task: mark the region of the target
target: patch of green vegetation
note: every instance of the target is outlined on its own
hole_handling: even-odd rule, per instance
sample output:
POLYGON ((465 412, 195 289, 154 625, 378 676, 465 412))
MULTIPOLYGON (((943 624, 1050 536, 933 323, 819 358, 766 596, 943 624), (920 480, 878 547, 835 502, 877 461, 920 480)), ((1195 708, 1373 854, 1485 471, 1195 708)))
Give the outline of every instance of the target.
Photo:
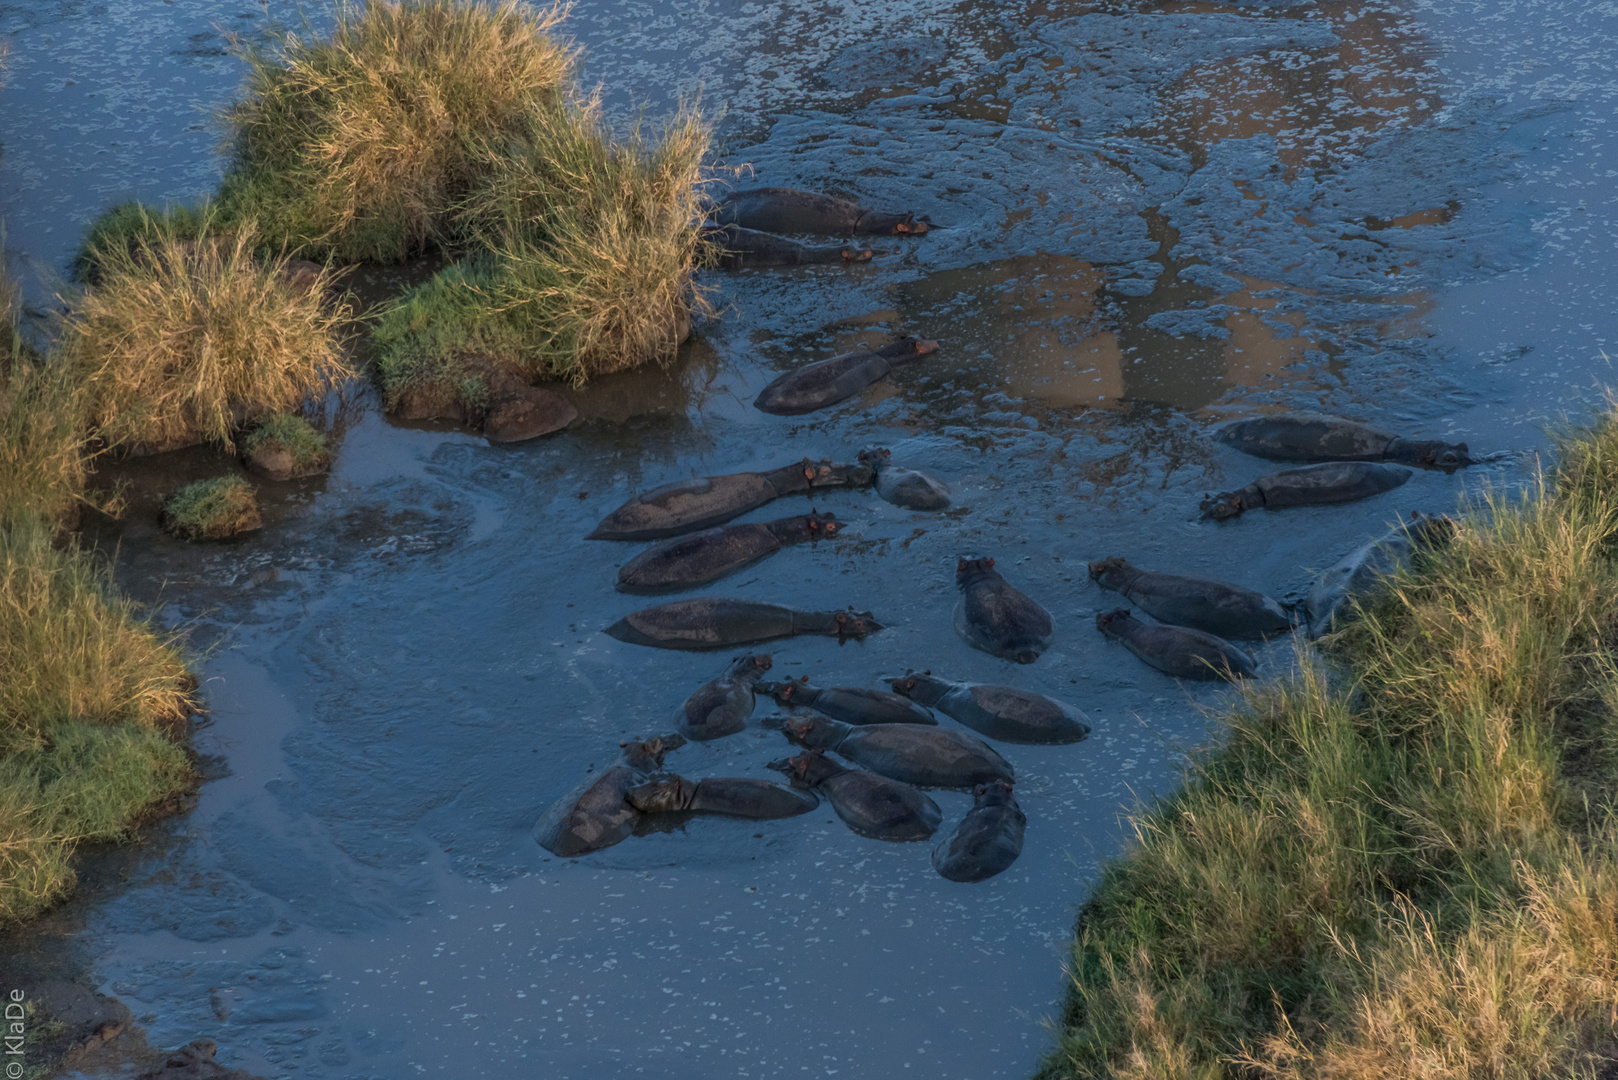
POLYGON ((1492 501, 1467 514, 1452 543, 1394 576, 1324 648, 1341 679, 1306 666, 1289 681, 1250 689, 1228 717, 1228 742, 1202 755, 1182 790, 1135 817, 1134 850, 1106 865, 1078 919, 1066 1016, 1041 1076, 1292 1080, 1416 1076, 1445 1080, 1595 1076, 1613 1065, 1618 975, 1618 675, 1609 646, 1618 623, 1618 412, 1565 442, 1554 481, 1519 502, 1492 501))
POLYGON ((119 252, 123 257, 114 261, 116 267, 132 257, 138 257, 143 249, 151 250, 162 241, 196 241, 220 229, 220 220, 210 207, 171 206, 159 211, 131 201, 116 205, 92 222, 74 255, 71 265, 75 278, 82 282, 99 282, 110 252, 119 252))
POLYGON ((281 449, 290 454, 295 467, 302 470, 320 465, 330 459, 330 453, 326 437, 304 418, 294 413, 274 413, 251 432, 243 442, 243 452, 249 456, 265 448, 281 449))
POLYGON ((237 427, 269 412, 288 411, 352 375, 343 345, 348 305, 323 302, 330 274, 323 273, 312 289, 289 280, 286 258, 261 259, 255 256, 256 234, 248 225, 218 236, 204 220, 204 241, 184 241, 156 226, 130 233, 130 243, 95 248, 100 282, 77 299, 64 325, 58 353, 83 389, 89 429, 108 445, 160 449, 211 439, 230 448, 237 427))
POLYGON ((227 476, 194 482, 169 497, 163 505, 163 524, 170 532, 184 540, 205 540, 223 539, 260 527, 261 522, 253 486, 239 477, 227 476))
POLYGON ((219 196, 230 220, 254 220, 264 236, 304 254, 353 261, 397 262, 432 245, 452 242, 451 209, 465 197, 482 167, 486 148, 520 134, 528 116, 559 107, 574 74, 577 52, 549 34, 564 14, 560 7, 537 11, 515 0, 484 4, 459 0, 378 0, 362 6, 339 2, 330 38, 284 34, 266 50, 241 42, 238 51, 250 68, 246 93, 224 116, 233 133, 233 165, 219 196))
POLYGON ((654 141, 637 130, 621 141, 612 136, 593 101, 533 118, 521 142, 508 143, 460 211, 461 231, 478 242, 483 254, 452 266, 406 294, 380 318, 373 331, 379 379, 391 407, 407 392, 452 397, 467 374, 466 359, 492 363, 532 381, 546 376, 582 384, 591 376, 671 358, 689 328, 693 307, 708 312, 706 298, 693 287, 692 270, 698 251, 698 180, 712 132, 695 110, 683 110, 654 141))

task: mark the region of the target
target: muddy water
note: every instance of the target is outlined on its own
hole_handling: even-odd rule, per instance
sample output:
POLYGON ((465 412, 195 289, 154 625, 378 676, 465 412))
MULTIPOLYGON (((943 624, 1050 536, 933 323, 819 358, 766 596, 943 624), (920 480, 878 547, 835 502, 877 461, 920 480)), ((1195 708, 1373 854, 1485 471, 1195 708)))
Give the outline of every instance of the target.
MULTIPOLYGON (((1544 423, 1596 399, 1618 331, 1614 286, 1613 12, 1573 2, 1316 4, 580 4, 573 25, 620 114, 696 91, 724 106, 727 161, 750 164, 757 182, 831 188, 949 225, 920 240, 882 240, 870 265, 710 278, 724 317, 700 328, 674 368, 609 379, 573 395, 583 419, 559 438, 502 448, 455 430, 388 422, 362 387, 336 411, 342 449, 331 477, 264 487, 267 529, 237 544, 184 548, 152 527, 158 494, 230 464, 194 450, 123 468, 133 509, 94 534, 119 550, 120 580, 203 646, 211 715, 197 742, 220 777, 107 883, 4 946, 15 963, 81 963, 143 1018, 156 1045, 212 1036, 232 1064, 283 1076, 1026 1076, 1048 1043, 1071 918, 1100 860, 1127 842, 1120 810, 1169 787, 1222 689, 1175 684, 1099 638, 1092 619, 1117 601, 1086 581, 1084 561, 1106 555, 1289 595, 1398 511, 1450 509, 1462 492, 1526 478, 1531 452, 1450 477, 1422 472, 1397 491, 1350 507, 1254 513, 1217 528, 1194 517, 1199 496, 1270 470, 1207 441, 1214 421, 1284 407, 1321 408, 1493 452, 1542 448, 1544 423), (875 441, 955 488, 950 514, 914 515, 857 492, 815 501, 849 523, 842 539, 791 549, 705 591, 799 605, 869 608, 888 628, 861 644, 799 639, 773 648, 779 673, 850 685, 920 666, 954 678, 1012 682, 1068 699, 1090 713, 1095 734, 1075 747, 1007 747, 1029 823, 1024 856, 998 879, 968 887, 937 878, 922 846, 857 839, 827 810, 782 823, 693 820, 571 863, 547 858, 528 831, 549 801, 613 758, 618 740, 666 730, 673 708, 727 658, 637 649, 598 632, 640 602, 613 592, 613 573, 640 547, 581 540, 600 517, 636 491, 675 479, 824 456, 845 459, 875 441), (1057 616, 1054 648, 1025 668, 970 650, 949 629, 955 558, 980 551, 1057 616), (793 365, 906 331, 941 339, 943 350, 844 406, 805 418, 768 418, 750 406, 761 386, 793 365)), ((225 101, 240 75, 218 35, 291 13, 179 1, 158 10, 75 4, 0 5, 15 50, 0 139, 0 194, 11 256, 44 272, 61 269, 79 227, 110 200, 193 197, 218 171, 203 110, 225 101)), ((684 775, 760 775, 785 742, 759 729, 669 757, 684 775)), ((1283 643, 1260 654, 1272 673, 1292 663, 1283 643)), ((812 505, 788 499, 751 516, 763 520, 812 505)), ((939 793, 950 829, 969 800, 939 793)))

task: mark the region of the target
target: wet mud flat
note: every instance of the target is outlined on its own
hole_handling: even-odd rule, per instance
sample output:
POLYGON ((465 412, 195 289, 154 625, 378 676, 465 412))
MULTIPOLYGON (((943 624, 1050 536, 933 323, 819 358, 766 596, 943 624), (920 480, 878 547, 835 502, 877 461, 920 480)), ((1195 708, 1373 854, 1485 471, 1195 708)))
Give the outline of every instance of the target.
MULTIPOLYGON (((1612 19, 1568 6, 1494 4, 1484 18, 1431 5, 1335 3, 1017 7, 995 15, 922 4, 821 11, 757 4, 577 10, 591 78, 653 96, 653 111, 701 80, 708 100, 729 105, 728 153, 763 183, 833 190, 950 225, 919 239, 883 240, 870 264, 708 277, 726 309, 686 346, 674 368, 605 379, 571 396, 581 419, 561 436, 504 448, 447 426, 391 424, 364 390, 350 402, 332 475, 261 488, 266 528, 238 543, 183 548, 155 530, 155 498, 220 465, 202 449, 128 465, 132 513, 95 534, 119 550, 119 581, 213 649, 203 666, 211 714, 196 743, 216 771, 196 809, 115 858, 118 873, 0 951, 69 965, 126 1003, 155 1047, 215 1037, 229 1063, 269 1076, 388 1077, 483 1070, 518 1076, 1027 1076, 1046 1047, 1074 911, 1099 860, 1128 842, 1120 810, 1175 783, 1183 749, 1215 735, 1199 711, 1229 691, 1159 675, 1093 629, 1118 598, 1088 581, 1086 562, 1115 554, 1148 569, 1214 577, 1287 598, 1399 512, 1449 510, 1460 493, 1522 481, 1532 459, 1511 457, 1452 476, 1419 471, 1400 489, 1358 503, 1198 521, 1198 500, 1272 471, 1207 437, 1220 419, 1308 407, 1486 451, 1543 448, 1542 423, 1588 399, 1616 339, 1610 266, 1613 79, 1592 61, 1612 45, 1612 19), (665 730, 674 708, 730 655, 665 653, 616 642, 599 631, 644 602, 613 591, 616 569, 641 546, 582 540, 605 512, 658 483, 824 457, 846 460, 874 442, 952 486, 951 511, 916 515, 860 491, 781 500, 739 520, 830 510, 845 526, 839 540, 795 547, 695 594, 871 610, 887 628, 861 643, 801 638, 774 646, 775 676, 868 687, 908 669, 1035 689, 1084 708, 1095 730, 1073 746, 1004 746, 1029 823, 1022 858, 990 882, 965 886, 936 876, 925 845, 880 844, 853 836, 829 809, 779 823, 695 818, 574 862, 547 858, 528 832, 550 801, 616 757, 618 741, 665 730), (981 552, 1055 616, 1054 645, 1026 667, 973 651, 950 629, 956 559, 981 552), (834 409, 799 417, 767 417, 750 404, 769 381, 800 364, 909 332, 940 340, 940 350, 834 409)), ((81 222, 117 197, 186 197, 210 186, 217 164, 189 106, 224 101, 238 76, 211 44, 217 10, 179 2, 137 27, 110 10, 9 6, 0 30, 15 35, 0 183, 10 248, 59 269, 81 222), (153 106, 90 105, 147 86, 153 106)), ((682 775, 758 775, 788 744, 756 723, 744 733, 670 755, 682 775)), ((1290 644, 1258 649, 1262 674, 1286 669, 1290 644)), ((947 830, 972 800, 939 791, 947 830)), ((241 24, 286 14, 246 6, 241 24)))

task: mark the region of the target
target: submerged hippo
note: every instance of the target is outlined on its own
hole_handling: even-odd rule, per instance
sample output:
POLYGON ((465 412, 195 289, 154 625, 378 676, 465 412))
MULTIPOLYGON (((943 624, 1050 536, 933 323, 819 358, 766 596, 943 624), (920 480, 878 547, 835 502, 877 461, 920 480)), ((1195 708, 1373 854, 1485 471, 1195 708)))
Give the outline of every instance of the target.
POLYGON ((1384 536, 1363 545, 1323 573, 1311 589, 1305 601, 1304 610, 1310 634, 1317 637, 1329 630, 1347 600, 1365 596, 1384 578, 1408 563, 1417 552, 1436 547, 1448 541, 1454 535, 1455 523, 1447 517, 1432 517, 1414 513, 1408 523, 1401 523, 1384 536))
POLYGON ((1472 463, 1466 445, 1424 440, 1408 440, 1359 422, 1322 414, 1288 413, 1234 422, 1219 430, 1217 440, 1245 453, 1272 460, 1289 461, 1390 461, 1449 472, 1472 463))
POLYGON ((833 489, 870 487, 875 475, 866 465, 843 465, 824 460, 815 463, 806 458, 802 462, 763 472, 744 472, 672 483, 634 497, 607 516, 586 538, 610 540, 650 540, 671 537, 721 524, 784 495, 833 489))
POLYGON ((675 721, 683 735, 694 740, 705 741, 737 733, 743 730, 755 707, 754 690, 757 683, 772 666, 772 657, 767 654, 739 657, 724 674, 704 685, 691 695, 677 711, 675 721))
POLYGON ((865 768, 889 778, 924 787, 967 789, 994 779, 1013 780, 1012 765, 989 746, 973 736, 948 729, 910 725, 854 726, 824 717, 789 718, 782 726, 783 733, 793 742, 812 750, 831 750, 865 768))
POLYGON ((1004 871, 1020 856, 1027 819, 1013 796, 1011 783, 995 780, 974 789, 975 804, 952 834, 935 846, 931 859, 937 872, 947 879, 960 882, 979 882, 1004 871))
POLYGON ((1298 506, 1339 504, 1359 500, 1394 489, 1409 480, 1412 471, 1400 466, 1362 462, 1331 462, 1286 470, 1262 477, 1238 490, 1204 498, 1200 508, 1204 517, 1222 521, 1259 507, 1274 509, 1298 506))
POLYGON ((852 397, 886 376, 896 367, 915 362, 938 349, 938 342, 907 336, 876 350, 865 348, 807 365, 778 377, 763 389, 754 402, 755 408, 774 415, 798 415, 825 408, 852 397))
POLYGON ((633 612, 604 630, 607 634, 627 643, 682 650, 699 650, 752 644, 780 638, 807 634, 859 639, 882 628, 867 611, 809 612, 776 605, 730 598, 703 598, 673 602, 633 612))
POLYGON ((853 725, 896 724, 914 724, 936 726, 937 722, 930 712, 913 701, 889 691, 847 687, 817 688, 809 685, 808 676, 798 681, 789 680, 764 684, 758 690, 786 706, 805 706, 832 718, 853 725))
POLYGON ((1049 646, 1053 635, 1052 619, 1048 611, 1012 586, 994 568, 993 558, 960 559, 957 569, 957 585, 963 595, 954 612, 954 627, 968 643, 989 653, 1023 663, 1031 663, 1049 646))
POLYGON ((951 503, 951 490, 939 481, 919 471, 891 465, 891 450, 880 447, 871 447, 859 452, 858 460, 872 468, 875 475, 874 485, 880 497, 894 505, 918 511, 936 511, 946 509, 951 503))
POLYGON ((763 523, 722 526, 655 544, 624 565, 618 573, 617 589, 627 593, 657 593, 698 586, 715 580, 779 551, 782 547, 836 535, 841 527, 834 515, 814 512, 763 523))
POLYGON ((729 194, 709 216, 716 223, 772 232, 801 233, 891 235, 921 235, 929 231, 930 223, 925 219, 917 220, 912 212, 901 215, 870 210, 854 202, 817 193, 787 188, 762 188, 729 194))
POLYGON ((1097 615, 1097 628, 1107 637, 1122 641, 1128 649, 1148 664, 1174 677, 1206 680, 1252 676, 1256 671, 1256 664, 1246 653, 1220 638, 1202 631, 1179 626, 1146 624, 1134 619, 1128 609, 1119 609, 1097 615))
POLYGON ((658 771, 667 752, 684 744, 682 736, 672 735, 621 744, 622 752, 617 762, 554 803, 534 826, 533 835, 539 844, 557 856, 572 857, 603 849, 621 841, 633 832, 639 811, 625 800, 628 791, 649 781, 652 774, 658 771))
POLYGON ((999 741, 1029 744, 1067 744, 1085 739, 1091 729, 1084 715, 1073 707, 1035 692, 997 685, 951 682, 933 676, 929 673, 909 674, 890 682, 895 692, 937 709, 964 725, 999 741))
POLYGON ((769 781, 747 778, 706 778, 697 782, 675 775, 655 779, 631 789, 626 794, 626 801, 642 813, 691 812, 706 812, 751 819, 773 819, 799 815, 814 810, 820 799, 811 791, 788 787, 769 781))
POLYGON ((942 820, 941 810, 933 800, 910 785, 863 770, 845 768, 825 758, 823 751, 811 751, 802 755, 770 762, 767 767, 784 773, 798 786, 813 788, 825 796, 852 831, 870 838, 893 841, 914 841, 927 839, 935 832, 942 820))
POLYGON ((705 225, 700 231, 701 241, 710 251, 714 266, 728 270, 750 268, 784 267, 802 265, 856 263, 869 261, 873 254, 872 249, 847 246, 812 247, 766 232, 759 232, 733 225, 718 227, 705 225))
POLYGON ((1128 564, 1123 558, 1113 557, 1089 563, 1089 576, 1103 588, 1120 593, 1160 622, 1197 629, 1224 638, 1249 638, 1287 632, 1293 627, 1290 618, 1278 602, 1258 592, 1226 583, 1193 577, 1143 571, 1128 564))

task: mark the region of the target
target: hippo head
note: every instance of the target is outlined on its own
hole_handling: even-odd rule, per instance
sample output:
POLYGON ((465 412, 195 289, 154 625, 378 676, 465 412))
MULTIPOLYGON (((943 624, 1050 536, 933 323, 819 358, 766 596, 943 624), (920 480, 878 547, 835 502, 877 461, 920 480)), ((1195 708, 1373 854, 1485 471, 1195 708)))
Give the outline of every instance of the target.
POLYGON ((823 514, 814 509, 805 519, 805 525, 811 539, 828 538, 836 535, 840 530, 841 524, 831 512, 823 514))
POLYGON ((876 622, 871 612, 854 612, 851 608, 848 612, 835 612, 834 619, 839 641, 849 638, 862 639, 869 634, 882 629, 882 625, 876 622))
POLYGON ((1239 515, 1246 509, 1240 493, 1232 492, 1216 496, 1205 496, 1199 507, 1203 517, 1218 521, 1226 520, 1239 515))
POLYGON ((625 800, 636 809, 644 813, 680 811, 688 808, 696 789, 696 785, 678 774, 643 783, 625 792, 625 800))
POLYGON ((868 211, 860 217, 858 224, 860 231, 873 234, 916 235, 925 235, 932 225, 926 218, 917 219, 912 211, 902 215, 873 211, 868 211))
POLYGON ((739 656, 733 661, 730 673, 731 677, 740 677, 746 679, 757 679, 770 670, 773 665, 773 657, 769 654, 739 656))
POLYGON ((1108 557, 1101 560, 1088 563, 1088 573, 1091 580, 1100 581, 1104 575, 1114 571, 1120 571, 1129 569, 1127 562, 1121 557, 1108 557))
POLYGON ((874 469, 879 470, 891 459, 891 452, 888 448, 877 446, 872 446, 863 449, 858 453, 857 460, 863 464, 870 466, 874 469))
POLYGON ((958 587, 963 588, 973 580, 984 575, 992 573, 995 565, 995 560, 991 557, 968 559, 963 558, 958 560, 956 579, 958 587))
POLYGON ((1114 629, 1115 625, 1131 618, 1131 613, 1129 609, 1117 608, 1109 612, 1098 613, 1096 617, 1096 627, 1104 633, 1117 633, 1114 629))
POLYGON ((806 459, 803 464, 805 478, 811 488, 840 487, 858 488, 868 486, 874 478, 873 470, 866 464, 847 465, 837 464, 824 459, 816 464, 806 459))
POLYGON ((779 759, 768 763, 766 767, 785 774, 795 786, 804 787, 811 786, 843 770, 826 760, 822 750, 811 750, 795 757, 779 759))
POLYGON ((816 716, 787 719, 782 725, 781 731, 792 742, 809 749, 824 749, 834 747, 841 739, 840 726, 845 733, 847 729, 832 719, 816 716))
POLYGON ((687 739, 676 733, 672 733, 637 741, 624 741, 620 743, 624 763, 632 767, 647 770, 661 768, 664 757, 668 752, 685 745, 687 739))
POLYGON ((921 339, 907 336, 904 340, 911 343, 913 351, 916 355, 927 355, 937 351, 940 343, 935 339, 921 339))
POLYGON ((862 262, 869 261, 873 255, 873 251, 868 248, 863 249, 845 248, 841 251, 842 259, 846 262, 862 262))
POLYGON ((789 678, 783 681, 764 684, 759 689, 773 698, 780 703, 791 706, 795 704, 798 693, 802 690, 808 688, 808 677, 804 676, 797 682, 789 678))
POLYGON ((1424 445, 1419 461, 1423 465, 1429 468, 1441 470, 1447 474, 1471 464, 1467 443, 1449 444, 1436 442, 1424 445))
POLYGON ((994 779, 985 784, 978 784, 973 791, 976 806, 983 806, 1004 805, 1014 801, 1012 797, 1013 783, 1002 779, 994 779))

